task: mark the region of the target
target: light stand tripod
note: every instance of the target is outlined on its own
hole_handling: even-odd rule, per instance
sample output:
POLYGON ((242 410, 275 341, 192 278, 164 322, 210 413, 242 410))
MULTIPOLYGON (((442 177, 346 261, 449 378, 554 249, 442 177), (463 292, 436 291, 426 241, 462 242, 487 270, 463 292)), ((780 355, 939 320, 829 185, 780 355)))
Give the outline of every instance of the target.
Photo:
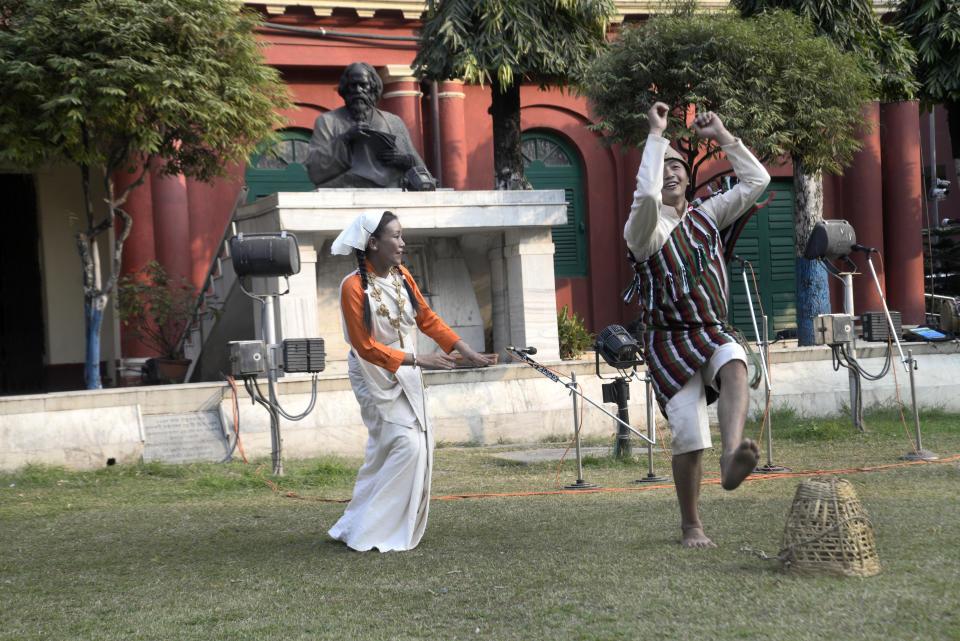
MULTIPOLYGON (((629 398, 629 383, 632 378, 645 381, 647 419, 647 440, 650 445, 647 449, 648 461, 648 475, 634 482, 663 482, 666 478, 655 475, 653 471, 653 451, 655 419, 654 415, 652 378, 648 370, 641 377, 636 368, 643 363, 639 345, 631 334, 619 325, 611 325, 600 332, 595 347, 595 360, 596 374, 599 379, 604 380, 599 371, 599 359, 601 355, 610 366, 618 370, 620 374, 613 382, 602 384, 604 402, 616 403, 618 407, 618 414, 624 423, 629 423, 629 411, 627 405, 629 398), (624 374, 627 368, 632 370, 630 374, 624 374)), ((621 427, 618 432, 614 450, 616 458, 621 459, 628 457, 631 450, 630 434, 621 427)))
MULTIPOLYGON (((844 314, 850 319, 851 327, 854 314, 854 305, 852 277, 857 273, 856 266, 848 256, 842 256, 843 260, 849 265, 849 271, 842 272, 827 260, 820 259, 829 275, 839 279, 843 283, 844 301, 844 314)), ((848 374, 851 420, 853 428, 861 432, 864 431, 862 412, 862 398, 860 382, 861 370, 856 366, 848 366, 848 374)), ((840 349, 849 363, 856 363, 857 351, 855 334, 851 331, 849 339, 849 346, 834 345, 835 349, 840 349)), ((885 375, 885 369, 879 376, 885 375)))
POLYGON ((669 480, 665 477, 656 475, 653 470, 653 447, 652 445, 654 436, 653 432, 655 424, 654 394, 651 375, 647 371, 642 378, 645 383, 647 423, 647 428, 650 444, 647 448, 648 470, 647 475, 634 481, 634 483, 661 483, 669 480))
POLYGON ((271 454, 274 475, 283 476, 282 440, 280 430, 280 417, 294 422, 305 418, 313 409, 317 396, 317 373, 325 368, 323 338, 288 339, 278 344, 275 310, 277 298, 290 291, 289 277, 300 271, 299 249, 295 236, 285 231, 277 233, 239 234, 231 238, 229 247, 233 266, 242 292, 261 304, 261 341, 229 341, 231 373, 243 378, 244 384, 253 401, 264 407, 270 416, 271 454), (307 408, 299 415, 290 415, 281 408, 278 398, 278 379, 281 371, 289 373, 310 372, 312 376, 311 399, 307 408), (244 277, 269 279, 283 277, 286 282, 286 290, 274 293, 253 293, 244 284, 244 277), (257 376, 265 373, 268 381, 268 397, 264 398, 257 383, 257 376))
POLYGON ((265 365, 268 382, 268 402, 262 404, 270 415, 271 453, 273 475, 283 476, 282 438, 280 432, 280 422, 278 396, 278 377, 280 360, 277 356, 277 338, 275 318, 275 302, 278 296, 289 292, 289 281, 286 291, 275 294, 257 294, 249 292, 243 285, 242 278, 238 280, 242 292, 249 297, 261 303, 261 337, 266 347, 265 359, 265 365))

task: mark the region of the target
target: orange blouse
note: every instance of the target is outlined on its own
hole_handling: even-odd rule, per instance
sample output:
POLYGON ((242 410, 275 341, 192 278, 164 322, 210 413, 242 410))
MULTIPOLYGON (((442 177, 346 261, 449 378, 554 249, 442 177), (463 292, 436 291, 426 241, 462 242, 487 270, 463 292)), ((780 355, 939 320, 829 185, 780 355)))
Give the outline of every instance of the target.
MULTIPOLYGON (((346 278, 341 286, 340 300, 343 317, 353 350, 365 360, 393 372, 397 371, 406 353, 405 351, 391 348, 372 338, 363 321, 364 292, 359 271, 346 278)), ((419 305, 419 311, 415 319, 417 325, 422 332, 431 338, 447 353, 451 352, 454 344, 461 339, 428 305, 408 270, 401 265, 399 269, 410 285, 419 305)), ((371 264, 367 261, 368 274, 375 274, 371 264)))

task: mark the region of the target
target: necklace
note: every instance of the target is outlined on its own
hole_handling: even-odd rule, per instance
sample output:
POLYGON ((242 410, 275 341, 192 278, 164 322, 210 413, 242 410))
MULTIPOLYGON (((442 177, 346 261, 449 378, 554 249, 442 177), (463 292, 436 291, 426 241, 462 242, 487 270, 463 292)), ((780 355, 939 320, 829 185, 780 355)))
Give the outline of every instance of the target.
POLYGON ((404 347, 403 335, 400 330, 401 319, 404 306, 404 302, 402 294, 403 290, 403 286, 401 281, 398 277, 398 270, 392 267, 389 271, 393 279, 393 284, 396 290, 398 307, 398 313, 396 318, 392 317, 382 298, 383 293, 374 280, 371 286, 372 288, 371 294, 378 304, 377 314, 386 317, 389 322, 397 331, 401 349, 404 347))

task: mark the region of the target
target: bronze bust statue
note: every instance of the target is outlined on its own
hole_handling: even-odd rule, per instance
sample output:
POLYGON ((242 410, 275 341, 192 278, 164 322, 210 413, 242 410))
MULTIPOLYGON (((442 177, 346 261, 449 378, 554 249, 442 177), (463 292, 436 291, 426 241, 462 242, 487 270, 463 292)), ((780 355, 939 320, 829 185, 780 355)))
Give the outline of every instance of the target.
POLYGON ((372 66, 364 62, 355 62, 347 66, 339 82, 338 93, 344 100, 344 106, 321 115, 316 119, 305 163, 311 181, 319 188, 370 188, 399 187, 422 190, 435 188, 435 182, 414 147, 405 124, 397 115, 375 108, 383 90, 382 81, 372 66))

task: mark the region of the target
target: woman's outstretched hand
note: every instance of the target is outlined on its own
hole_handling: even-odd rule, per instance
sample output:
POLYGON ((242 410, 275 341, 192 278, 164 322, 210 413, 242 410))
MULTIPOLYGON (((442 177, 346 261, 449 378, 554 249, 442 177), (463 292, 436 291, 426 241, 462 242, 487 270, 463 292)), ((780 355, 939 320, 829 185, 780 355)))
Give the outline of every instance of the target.
POLYGON ((493 364, 494 360, 475 351, 463 341, 458 341, 454 345, 454 349, 456 349, 466 363, 473 367, 485 367, 493 364))
POLYGON ((424 369, 449 370, 453 369, 456 364, 456 359, 448 355, 440 352, 416 355, 417 364, 424 369))

